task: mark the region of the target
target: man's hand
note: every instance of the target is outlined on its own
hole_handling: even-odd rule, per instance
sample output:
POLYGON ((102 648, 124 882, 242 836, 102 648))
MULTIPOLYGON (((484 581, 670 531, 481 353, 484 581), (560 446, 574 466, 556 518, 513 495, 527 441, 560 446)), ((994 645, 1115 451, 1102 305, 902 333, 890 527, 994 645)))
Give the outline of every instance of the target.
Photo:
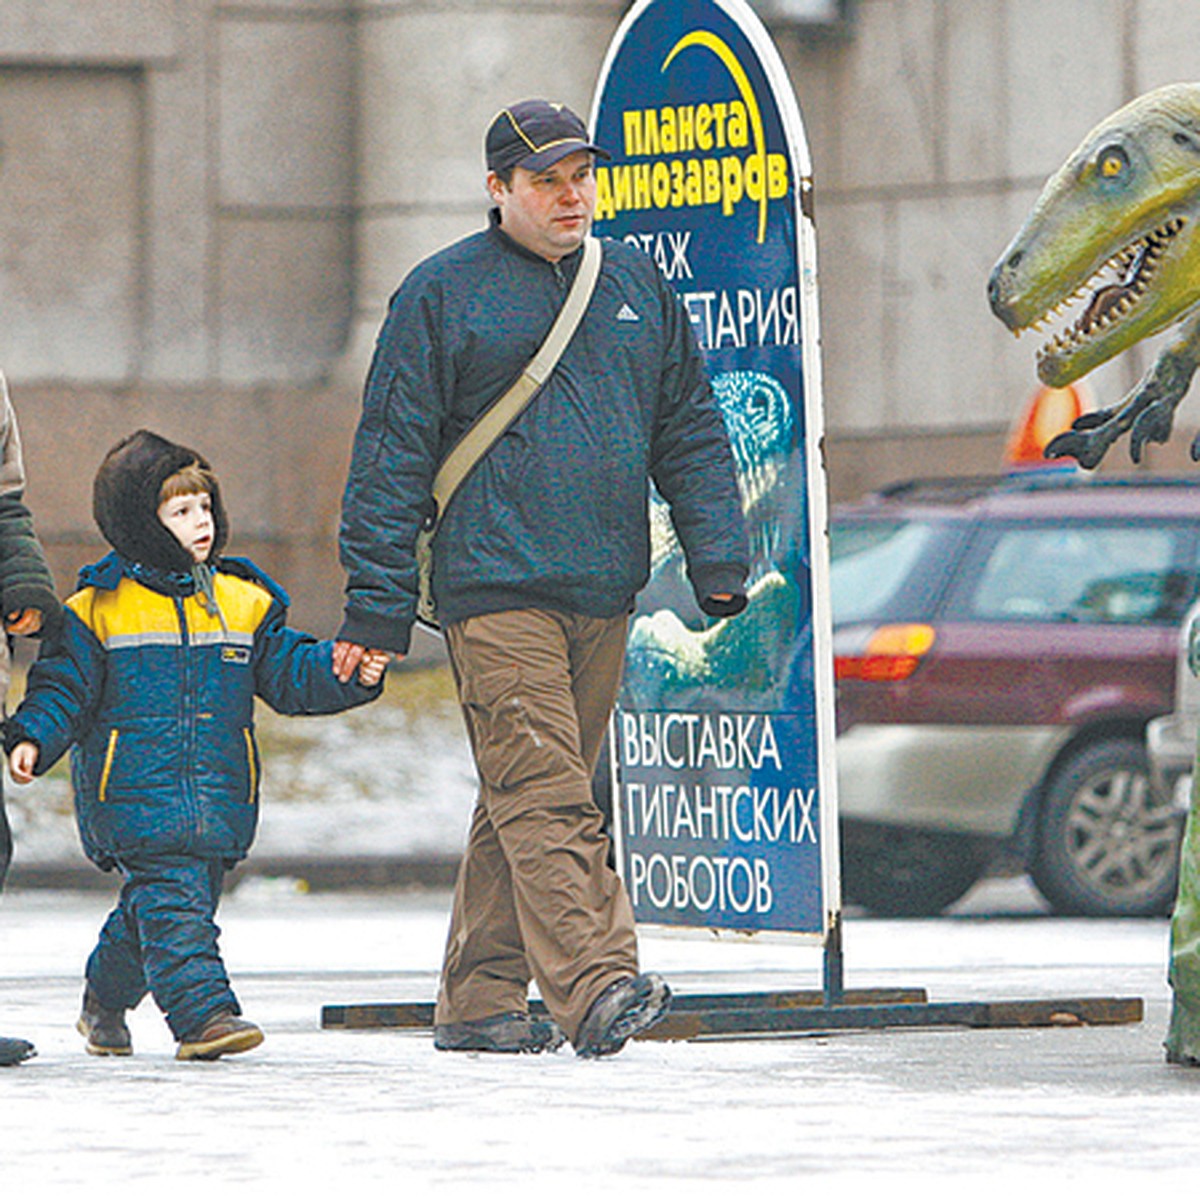
POLYGON ((370 649, 354 643, 343 641, 335 641, 333 651, 332 667, 336 678, 343 684, 349 682, 357 669, 359 673, 359 681, 365 686, 372 686, 380 681, 388 662, 394 658, 399 662, 404 656, 383 650, 370 649))
POLYGON ((700 607, 705 614, 712 617, 725 618, 734 616, 744 610, 747 604, 747 598, 743 593, 727 592, 720 593, 707 593, 700 602, 700 607))
POLYGON ((42 626, 43 615, 40 609, 34 608, 26 608, 19 611, 7 614, 5 618, 5 628, 8 633, 23 636, 31 636, 39 632, 42 626))
POLYGON ((28 784, 34 779, 34 772, 39 756, 39 748, 34 742, 24 741, 17 744, 10 753, 9 758, 10 772, 14 781, 20 784, 28 784))
POLYGON ((392 656, 390 652, 379 650, 367 649, 364 654, 360 663, 358 672, 360 684, 367 687, 372 687, 379 683, 392 656))

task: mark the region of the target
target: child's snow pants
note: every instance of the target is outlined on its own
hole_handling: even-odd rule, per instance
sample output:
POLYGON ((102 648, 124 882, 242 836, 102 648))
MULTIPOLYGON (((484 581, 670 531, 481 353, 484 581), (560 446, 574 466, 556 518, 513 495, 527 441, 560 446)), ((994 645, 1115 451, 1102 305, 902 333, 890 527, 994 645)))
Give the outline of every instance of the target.
POLYGON ((117 906, 108 917, 87 965, 86 979, 102 1006, 113 1009, 133 1009, 149 990, 178 1042, 196 1036, 219 1009, 241 1013, 218 950, 219 931, 214 919, 225 872, 222 862, 182 855, 142 859, 124 858, 119 864, 125 880, 117 906))

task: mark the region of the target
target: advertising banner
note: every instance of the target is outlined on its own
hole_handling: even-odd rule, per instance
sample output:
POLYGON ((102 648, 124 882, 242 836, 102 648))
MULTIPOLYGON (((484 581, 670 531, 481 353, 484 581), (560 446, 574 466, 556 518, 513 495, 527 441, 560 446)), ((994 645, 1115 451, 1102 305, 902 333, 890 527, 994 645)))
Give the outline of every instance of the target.
POLYGON ((619 864, 640 923, 737 932, 782 932, 824 939, 839 905, 824 473, 818 456, 822 431, 811 169, 799 112, 782 63, 764 28, 743 0, 640 0, 618 30, 602 70, 593 110, 593 137, 612 157, 597 163, 597 234, 630 242, 651 256, 680 295, 704 354, 734 449, 753 552, 749 607, 735 619, 707 619, 695 604, 665 504, 654 496, 652 577, 632 622, 624 687, 612 730, 613 804, 619 864))

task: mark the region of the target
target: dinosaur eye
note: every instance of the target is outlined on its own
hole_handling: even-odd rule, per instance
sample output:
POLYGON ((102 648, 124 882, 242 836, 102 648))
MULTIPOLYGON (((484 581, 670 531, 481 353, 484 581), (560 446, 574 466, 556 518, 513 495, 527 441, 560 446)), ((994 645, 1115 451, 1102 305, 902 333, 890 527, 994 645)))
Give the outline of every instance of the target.
POLYGON ((1127 168, 1129 163, 1128 157, 1123 149, 1118 146, 1110 146, 1102 150, 1098 159, 1098 170, 1102 179, 1115 179, 1122 175, 1127 168))

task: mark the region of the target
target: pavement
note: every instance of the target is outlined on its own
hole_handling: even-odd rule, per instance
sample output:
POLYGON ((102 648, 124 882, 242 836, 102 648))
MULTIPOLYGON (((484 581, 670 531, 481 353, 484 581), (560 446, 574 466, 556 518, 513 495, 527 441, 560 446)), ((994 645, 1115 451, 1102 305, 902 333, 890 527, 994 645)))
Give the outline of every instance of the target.
MULTIPOLYGON (((586 1062, 569 1052, 517 1058, 437 1054, 427 1034, 322 1029, 323 1006, 433 999, 450 897, 443 888, 308 892, 292 877, 244 879, 222 905, 223 950, 244 1008, 268 1033, 261 1049, 213 1064, 177 1064, 163 1021, 149 1001, 130 1015, 137 1055, 121 1061, 88 1058, 74 1029, 82 965, 109 902, 103 893, 14 888, 0 900, 0 1032, 36 1042, 38 1058, 0 1072, 5 1127, 0 1172, 7 1194, 138 1196, 167 1184, 176 1195, 261 1192, 264 1184, 313 1196, 337 1184, 356 1197, 388 1194, 517 1196, 714 1195, 797 1196, 797 1185, 876 1187, 901 1196, 961 1195, 963 1185, 1059 1197, 1064 1185, 1127 1197, 1131 1184, 1195 1186, 1195 1133, 1200 1124, 1200 1072, 1164 1065, 1161 1044, 1168 1012, 1165 921, 1083 921, 1049 917, 1026 881, 988 881, 941 920, 887 921, 850 916, 845 929, 846 986, 854 988, 924 987, 933 1002, 1141 997, 1144 1019, 1110 1026, 884 1029, 679 1042, 636 1042, 610 1061, 586 1062)), ((664 972, 680 995, 811 988, 820 984, 820 950, 797 943, 666 937, 643 932, 643 966, 664 972)))

